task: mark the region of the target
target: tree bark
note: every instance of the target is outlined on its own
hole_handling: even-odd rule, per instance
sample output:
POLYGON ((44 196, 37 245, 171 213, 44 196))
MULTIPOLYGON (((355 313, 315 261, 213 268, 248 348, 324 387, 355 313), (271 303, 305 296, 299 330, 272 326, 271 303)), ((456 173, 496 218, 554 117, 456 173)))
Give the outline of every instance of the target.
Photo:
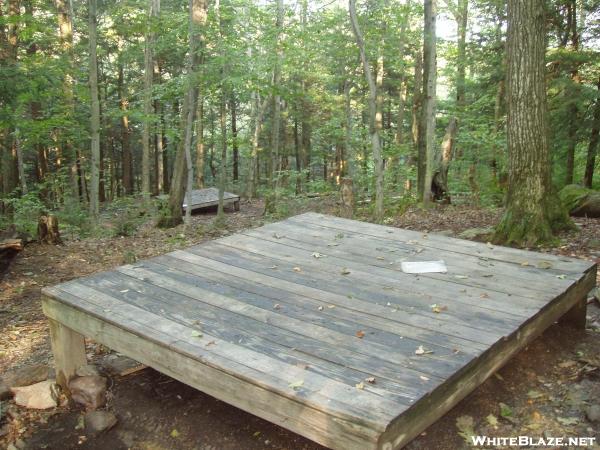
POLYGON ((152 95, 154 72, 154 58, 155 34, 154 30, 159 13, 160 7, 160 0, 149 0, 148 8, 147 27, 145 35, 144 68, 143 112, 144 114, 142 126, 142 185, 141 189, 144 196, 150 196, 150 155, 151 141, 150 137, 151 131, 152 95))
POLYGON ((277 9, 276 24, 277 35, 276 40, 276 54, 275 63, 273 71, 273 88, 276 92, 273 96, 273 117, 271 135, 271 157, 269 163, 269 177, 272 188, 276 187, 275 180, 279 177, 278 173, 279 169, 279 151, 281 119, 281 98, 278 92, 280 83, 281 73, 281 62, 282 58, 281 37, 283 25, 283 0, 276 0, 277 9))
MULTIPOLYGON (((189 52, 187 65, 188 75, 188 82, 182 117, 183 124, 182 128, 184 137, 180 143, 175 158, 169 198, 167 215, 160 219, 159 225, 168 227, 177 225, 182 222, 181 210, 185 191, 188 195, 187 204, 191 206, 191 193, 193 186, 193 169, 191 157, 191 151, 193 128, 196 110, 196 103, 198 96, 198 87, 196 75, 200 59, 199 50, 203 28, 206 23, 207 15, 207 0, 189 0, 189 52)), ((191 222, 191 208, 187 207, 186 212, 186 223, 191 222)))
POLYGON ((436 104, 436 85, 437 81, 436 68, 436 0, 425 0, 424 5, 423 75, 423 107, 421 113, 421 124, 419 134, 419 160, 418 183, 420 196, 424 204, 428 205, 432 201, 431 193, 435 148, 436 104))
POLYGON ((118 71, 118 90, 121 115, 121 136, 122 158, 122 182, 124 191, 127 196, 133 194, 133 161, 130 142, 130 134, 128 114, 127 115, 128 103, 124 82, 124 69, 122 61, 120 61, 118 71))
POLYGON ((442 142, 441 150, 439 154, 440 156, 436 162, 436 169, 433 177, 432 190, 433 198, 448 204, 451 202, 448 185, 448 176, 449 168, 453 155, 454 146, 458 129, 458 122, 456 117, 451 117, 446 130, 444 138, 442 142))
POLYGON ((371 68, 366 56, 364 40, 358 22, 356 14, 356 0, 349 0, 349 12, 352 28, 359 51, 364 73, 369 89, 369 130, 375 170, 375 219, 380 222, 383 218, 384 213, 383 206, 383 162, 380 135, 381 123, 381 111, 377 111, 377 86, 372 73, 371 68))
POLYGON ((199 189, 204 188, 205 182, 204 176, 205 158, 204 131, 204 96, 201 91, 198 98, 198 109, 196 125, 196 184, 199 189))
POLYGON ((231 124, 232 142, 233 170, 233 181, 237 182, 239 177, 239 145, 237 139, 237 116, 235 95, 233 94, 230 101, 231 124))
POLYGON ((551 191, 551 168, 547 132, 547 114, 545 74, 546 28, 545 30, 544 0, 508 0, 507 68, 506 80, 508 112, 507 116, 509 179, 505 212, 496 230, 495 239, 504 243, 530 246, 551 239, 554 230, 569 225, 568 218, 551 191))
POLYGON ((592 188, 594 171, 596 163, 596 155, 597 155, 600 138, 600 77, 597 84, 598 92, 598 96, 595 102, 593 120, 588 147, 583 183, 585 187, 590 189, 592 188))
POLYGON ((90 195, 90 203, 89 207, 90 213, 93 217, 99 216, 99 186, 100 176, 99 172, 100 158, 100 116, 98 90, 97 47, 97 35, 96 31, 97 17, 97 13, 96 0, 88 0, 89 16, 89 45, 90 49, 89 64, 89 77, 91 104, 91 117, 90 121, 91 133, 91 172, 90 195))

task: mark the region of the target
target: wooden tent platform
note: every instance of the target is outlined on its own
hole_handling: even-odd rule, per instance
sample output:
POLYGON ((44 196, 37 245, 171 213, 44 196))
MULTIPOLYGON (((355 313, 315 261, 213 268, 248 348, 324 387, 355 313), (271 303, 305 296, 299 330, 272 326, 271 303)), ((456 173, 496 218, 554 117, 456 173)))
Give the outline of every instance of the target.
MULTIPOLYGON (((205 188, 192 191, 192 199, 191 206, 192 212, 196 210, 218 205, 218 188, 205 188)), ((239 211, 240 196, 228 192, 224 192, 224 205, 233 204, 235 211, 239 211)), ((182 206, 184 212, 187 208, 187 198, 184 196, 184 202, 182 206)))
POLYGON ((49 318, 59 381, 64 383, 85 360, 84 335, 213 396, 333 449, 394 449, 402 447, 461 400, 528 343, 561 317, 580 327, 585 323, 586 294, 595 286, 596 266, 590 262, 472 242, 309 213, 290 219, 45 289, 42 309, 49 318), (399 269, 402 261, 445 260, 449 273, 405 274, 399 269))

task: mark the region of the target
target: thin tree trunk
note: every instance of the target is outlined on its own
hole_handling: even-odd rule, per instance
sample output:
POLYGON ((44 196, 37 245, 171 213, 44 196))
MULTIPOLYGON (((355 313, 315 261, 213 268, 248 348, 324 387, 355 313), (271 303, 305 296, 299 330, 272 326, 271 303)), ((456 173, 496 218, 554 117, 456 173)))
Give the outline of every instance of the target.
POLYGON ((20 182, 21 190, 21 195, 26 195, 28 192, 27 182, 25 174, 23 156, 19 132, 19 128, 15 129, 15 134, 14 138, 17 160, 18 173, 20 182))
POLYGON ((198 99, 198 109, 196 125, 196 184, 198 188, 204 188, 205 182, 204 176, 205 160, 204 128, 204 97, 203 92, 200 92, 198 99))
POLYGON ((345 113, 344 134, 344 142, 345 150, 348 166, 348 176, 351 180, 355 179, 357 173, 356 168, 356 161, 355 152, 352 143, 352 131, 353 126, 350 89, 351 91, 351 81, 347 78, 344 83, 344 109, 345 113))
POLYGON ((433 198, 447 203, 451 202, 448 185, 448 175, 450 163, 452 159, 455 141, 458 128, 458 122, 456 117, 451 117, 448 124, 442 143, 441 150, 437 159, 436 157, 436 169, 433 177, 432 190, 433 198))
POLYGON ((233 93, 230 103, 231 122, 232 144, 233 168, 233 181, 237 182, 239 175, 239 147, 237 139, 237 120, 236 103, 235 96, 233 93))
POLYGON ((424 102, 421 115, 421 125, 419 135, 419 163, 418 184, 420 196, 424 204, 429 204, 432 199, 431 192, 435 151, 436 99, 436 0, 425 0, 424 7, 424 18, 423 77, 423 96, 424 102))
POLYGON ((221 152, 219 166, 218 188, 219 190, 218 202, 217 219, 219 221, 224 221, 224 194, 227 158, 227 141, 226 106, 225 91, 221 95, 219 114, 219 120, 221 136, 221 152))
POLYGON ((277 33, 276 44, 276 54, 275 63, 273 71, 273 88, 276 92, 273 96, 273 117, 271 135, 271 156, 269 164, 269 177, 272 188, 276 186, 275 180, 278 176, 277 172, 279 169, 279 153, 281 114, 281 99, 278 92, 281 74, 281 67, 282 51, 280 43, 283 24, 283 0, 276 0, 277 9, 276 26, 277 33))
MULTIPOLYGON (((61 50, 67 68, 63 80, 63 90, 65 102, 71 119, 74 120, 75 106, 73 88, 73 72, 74 68, 73 41, 73 31, 71 9, 68 4, 68 0, 55 0, 57 12, 61 50)), ((79 197, 77 153, 73 147, 71 140, 67 136, 63 140, 64 148, 61 153, 67 160, 69 167, 69 174, 71 186, 71 196, 76 201, 79 197)))
MULTIPOLYGON (((577 133, 580 123, 578 102, 579 86, 581 82, 578 69, 578 63, 574 60, 571 75, 571 83, 565 91, 567 97, 565 100, 568 106, 568 116, 569 120, 568 133, 568 142, 566 163, 565 184, 572 184, 574 178, 575 152, 577 145, 577 133)), ((577 0, 569 0, 570 31, 572 47, 571 50, 575 55, 579 50, 579 36, 577 26, 577 0)))
POLYGON ((121 114, 121 135, 122 157, 122 182, 125 195, 129 195, 133 194, 133 161, 130 142, 130 134, 128 114, 127 115, 128 103, 124 83, 124 70, 123 63, 119 61, 118 78, 118 90, 121 114))
POLYGON ((372 74, 370 66, 366 56, 364 42, 356 15, 356 11, 355 0, 349 0, 349 11, 352 28, 359 50, 364 73, 369 87, 369 129, 375 169, 375 193, 376 197, 375 218, 378 222, 383 219, 383 163, 380 137, 381 119, 381 111, 377 111, 377 86, 372 74))
POLYGON ((91 104, 91 117, 90 121, 91 131, 91 173, 90 196, 90 214, 94 217, 99 216, 99 179, 100 149, 100 118, 98 90, 97 47, 96 25, 97 19, 96 0, 88 0, 89 16, 89 45, 90 49, 89 64, 89 77, 91 104))
POLYGON ((593 121, 587 153, 586 164, 583 182, 584 186, 590 189, 592 188, 594 171, 596 163, 596 155, 597 155, 600 138, 600 77, 597 84, 598 92, 598 96, 595 102, 593 121))

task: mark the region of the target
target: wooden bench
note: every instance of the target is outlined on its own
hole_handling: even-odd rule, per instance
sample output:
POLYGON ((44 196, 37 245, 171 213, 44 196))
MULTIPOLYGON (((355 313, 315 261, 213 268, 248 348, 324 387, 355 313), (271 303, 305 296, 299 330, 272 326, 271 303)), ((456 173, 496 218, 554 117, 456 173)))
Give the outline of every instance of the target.
POLYGON ((230 404, 334 449, 399 449, 442 416, 544 330, 561 318, 580 328, 585 324, 586 294, 595 286, 596 266, 592 262, 525 251, 309 213, 161 256, 44 289, 43 308, 49 320, 58 379, 63 385, 85 361, 84 335, 230 404), (407 274, 399 270, 402 261, 445 260, 449 273, 407 274))

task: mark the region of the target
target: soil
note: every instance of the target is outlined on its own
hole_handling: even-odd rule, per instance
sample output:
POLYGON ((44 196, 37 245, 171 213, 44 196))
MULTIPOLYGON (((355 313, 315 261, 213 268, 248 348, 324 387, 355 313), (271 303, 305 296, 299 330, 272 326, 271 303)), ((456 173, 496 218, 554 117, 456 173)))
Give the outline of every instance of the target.
MULTIPOLYGON (((108 408, 118 416, 118 425, 98 435, 87 434, 81 426, 82 411, 69 404, 43 413, 26 410, 7 400, 0 405, 0 449, 12 443, 21 449, 199 449, 203 450, 238 449, 318 449, 322 447, 295 434, 226 404, 151 369, 147 368, 130 375, 110 377, 108 408)), ((600 402, 600 309, 596 300, 589 299, 587 330, 578 330, 555 324, 447 414, 409 444, 408 449, 456 449, 469 447, 464 436, 472 434, 495 436, 583 436, 600 438, 600 422, 592 423, 586 418, 585 409, 600 402)), ((239 212, 228 211, 223 229, 214 227, 214 211, 193 216, 192 226, 160 231, 149 221, 129 236, 77 239, 66 239, 61 247, 32 243, 19 255, 0 283, 0 374, 18 367, 41 363, 52 364, 47 326, 40 305, 40 291, 42 287, 160 254, 281 218, 263 216, 264 205, 259 201, 243 202, 239 212)), ((498 210, 447 206, 429 210, 411 209, 389 221, 389 225, 456 235, 467 229, 494 226, 502 212, 498 210)), ((600 219, 576 218, 578 230, 561 236, 561 243, 555 247, 537 250, 600 261, 600 219)), ((281 215, 290 215, 310 210, 336 214, 338 209, 335 197, 324 197, 287 204, 281 215)), ((107 358, 108 349, 88 341, 88 355, 99 364, 107 358)))

